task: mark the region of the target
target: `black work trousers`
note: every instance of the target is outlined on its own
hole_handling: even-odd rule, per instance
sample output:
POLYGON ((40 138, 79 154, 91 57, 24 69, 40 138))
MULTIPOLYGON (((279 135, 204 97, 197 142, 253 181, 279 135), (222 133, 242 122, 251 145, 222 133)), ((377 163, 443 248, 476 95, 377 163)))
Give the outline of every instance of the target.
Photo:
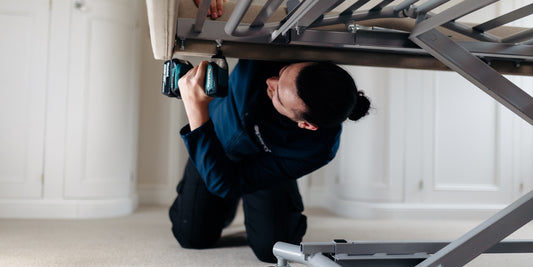
MULTIPOLYGON (((292 180, 278 184, 273 187, 247 194, 242 197, 245 220, 245 225, 248 243, 259 260, 267 262, 277 261, 272 252, 272 247, 277 241, 281 241, 294 244, 299 244, 304 236, 307 226, 306 216, 302 214, 303 205, 296 181, 292 180)), ((239 199, 224 199, 209 193, 195 166, 188 160, 183 177, 177 188, 178 196, 170 208, 169 214, 172 225, 172 232, 182 247, 199 249, 213 247, 221 237, 222 229, 233 220, 239 199)))

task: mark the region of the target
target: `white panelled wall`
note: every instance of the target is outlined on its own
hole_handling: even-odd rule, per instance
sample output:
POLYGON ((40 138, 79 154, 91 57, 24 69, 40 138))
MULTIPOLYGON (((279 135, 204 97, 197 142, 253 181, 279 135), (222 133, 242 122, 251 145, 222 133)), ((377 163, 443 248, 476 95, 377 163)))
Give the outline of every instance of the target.
POLYGON ((0 217, 47 218, 90 218, 122 215, 131 213, 137 205, 136 181, 138 120, 139 66, 138 0, 22 0, 18 1, 0 0, 0 58, 0 148, 0 217))
MULTIPOLYGON (((160 94, 162 61, 153 60, 143 0, 0 0, 0 112, 0 217, 79 218, 113 216, 132 213, 137 204, 137 193, 141 203, 170 205, 176 196, 175 189, 188 157, 177 131, 186 123, 181 101, 160 94)), ((363 218, 457 218, 486 217, 533 188, 533 128, 456 73, 447 72, 343 66, 353 75, 359 88, 371 98, 373 107, 370 115, 356 123, 345 122, 340 149, 335 160, 325 167, 298 181, 306 205, 325 207, 341 215, 363 218)), ((504 0, 493 8, 470 15, 468 21, 482 21, 488 11, 491 17, 527 4, 529 0, 504 0)), ((533 77, 508 77, 517 84, 533 95, 533 77)), ((533 17, 516 22, 516 26, 531 27, 533 17)), ((202 59, 189 59, 196 64, 202 59)))
MULTIPOLYGON (((307 181, 299 183, 307 188, 304 195, 308 203, 323 205, 338 214, 361 218, 481 218, 489 216, 519 197, 533 189, 533 127, 514 114, 455 72, 446 72, 353 67, 345 66, 353 75, 360 89, 366 92, 373 101, 373 109, 370 116, 357 123, 345 123, 341 148, 334 164, 310 176, 307 181), (311 192, 322 197, 316 198, 311 196, 311 192)), ((503 1, 472 14, 462 19, 472 22, 480 22, 526 5, 528 0, 503 1)), ((512 81, 533 96, 533 77, 506 76, 512 81)), ((532 27, 533 17, 530 16, 512 23, 511 26, 532 27)))
MULTIPOLYGON (((453 217, 460 218, 485 217, 503 207, 513 199, 533 188, 533 128, 455 73, 429 71, 343 66, 353 75, 359 88, 367 93, 373 102, 372 114, 357 123, 349 122, 345 124, 339 154, 329 165, 299 180, 300 189, 306 205, 325 207, 343 216, 366 218, 392 218, 403 217, 418 218, 453 217)), ((186 123, 181 102, 160 95, 160 69, 163 62, 155 61, 145 52, 142 66, 138 174, 138 190, 141 203, 170 205, 176 196, 175 188, 182 174, 187 155, 177 131, 186 123)), ((532 88, 533 77, 511 77, 521 88, 532 88)), ((510 8, 507 1, 496 6, 502 11, 488 10, 491 16, 510 8)), ((149 51, 149 39, 143 38, 143 49, 149 51)), ((468 19, 475 21, 486 16, 480 13, 468 19)), ((527 4, 523 1, 514 1, 515 8, 527 4)), ((187 58, 195 64, 206 59, 187 58)), ((147 36, 149 30, 143 26, 143 37, 147 36)), ((519 20, 520 26, 531 25, 519 20)))
MULTIPOLYGON (((363 218, 434 218, 438 217, 479 218, 493 213, 533 188, 533 134, 532 127, 456 73, 412 70, 347 67, 358 81, 359 88, 365 91, 373 101, 373 108, 370 115, 357 123, 345 123, 339 154, 333 165, 327 167, 328 176, 320 175, 324 170, 310 175, 308 182, 302 184, 309 187, 306 196, 308 202, 325 206, 341 215, 363 218), (310 196, 311 192, 321 196, 320 201, 310 196)), ((512 77, 515 83, 532 93, 533 77, 512 77)))
POLYGON ((45 120, 46 92, 43 88, 47 81, 48 22, 49 18, 48 2, 44 1, 21 1, 16 4, 9 5, 6 1, 2 1, 0 7, 0 35, 2 39, 0 43, 0 132, 0 197, 13 198, 35 198, 41 196, 42 186, 41 178, 43 164, 45 120))

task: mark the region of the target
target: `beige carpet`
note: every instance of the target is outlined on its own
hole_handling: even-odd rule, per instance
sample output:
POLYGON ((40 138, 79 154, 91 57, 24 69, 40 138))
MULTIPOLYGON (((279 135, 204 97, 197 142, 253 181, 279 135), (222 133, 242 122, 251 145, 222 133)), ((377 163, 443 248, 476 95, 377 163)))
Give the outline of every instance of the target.
MULTIPOLYGON (((172 237, 166 207, 140 207, 133 215, 125 217, 93 220, 38 220, 0 219, 0 266, 171 266, 272 266, 256 259, 251 249, 244 245, 242 212, 238 214, 233 224, 224 231, 224 237, 217 248, 202 250, 188 250, 180 248, 172 237)), ((309 227, 304 241, 330 241, 336 238, 342 238, 348 240, 453 240, 477 225, 479 221, 424 221, 358 220, 337 217, 323 209, 306 209, 308 217, 309 227)), ((533 254, 495 254, 480 256, 466 266, 494 266, 533 266, 533 254)), ((513 239, 533 239, 533 224, 530 223, 512 235, 513 239)))

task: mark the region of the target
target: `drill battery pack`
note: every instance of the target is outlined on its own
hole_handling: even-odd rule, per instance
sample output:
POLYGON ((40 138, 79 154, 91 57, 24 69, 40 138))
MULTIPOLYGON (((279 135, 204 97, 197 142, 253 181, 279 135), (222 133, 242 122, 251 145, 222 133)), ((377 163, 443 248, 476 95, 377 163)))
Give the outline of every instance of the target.
MULTIPOLYGON (((220 54, 212 56, 211 60, 208 64, 205 77, 204 86, 206 95, 213 97, 225 97, 228 93, 228 78, 229 80, 228 65, 226 59, 220 54)), ((175 97, 181 100, 181 97, 178 85, 178 80, 194 67, 190 62, 175 58, 164 62, 162 85, 162 94, 171 97, 175 97)))
POLYGON ((174 58, 170 60, 164 62, 163 74, 162 87, 162 94, 171 97, 175 97, 181 100, 181 97, 178 85, 178 80, 186 74, 190 70, 194 67, 190 62, 174 58))

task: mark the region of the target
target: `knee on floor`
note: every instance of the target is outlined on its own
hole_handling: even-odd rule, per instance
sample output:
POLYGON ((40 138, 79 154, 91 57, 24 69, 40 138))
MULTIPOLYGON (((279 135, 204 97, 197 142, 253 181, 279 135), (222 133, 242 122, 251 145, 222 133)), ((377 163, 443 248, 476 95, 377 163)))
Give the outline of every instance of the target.
POLYGON ((220 236, 209 236, 205 235, 193 234, 187 231, 183 231, 180 229, 176 229, 174 226, 172 229, 174 236, 178 242, 183 248, 192 249, 201 249, 210 248, 214 246, 218 240, 219 240, 220 236))
POLYGON ((257 258, 261 261, 270 263, 274 263, 277 261, 275 256, 274 255, 272 250, 274 245, 277 241, 272 241, 270 242, 249 242, 249 244, 257 258))
POLYGON ((169 213, 172 224, 172 232, 174 236, 180 245, 184 248, 197 249, 201 249, 213 247, 221 237, 222 228, 211 225, 197 224, 192 223, 189 219, 178 216, 175 209, 170 209, 169 213))

